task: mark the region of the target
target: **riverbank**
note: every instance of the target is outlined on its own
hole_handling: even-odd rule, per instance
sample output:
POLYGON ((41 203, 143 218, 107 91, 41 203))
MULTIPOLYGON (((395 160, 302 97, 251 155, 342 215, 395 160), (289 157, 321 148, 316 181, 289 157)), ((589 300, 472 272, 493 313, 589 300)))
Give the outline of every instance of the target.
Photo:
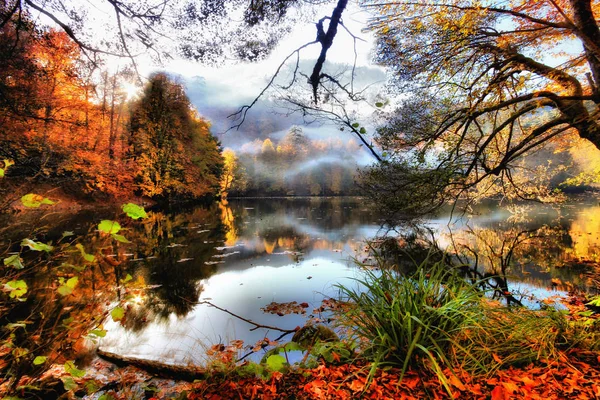
POLYGON ((242 377, 235 370, 193 382, 162 378, 132 366, 118 367, 99 358, 94 360, 83 377, 77 378, 66 372, 62 366, 53 366, 38 380, 22 379, 20 383, 23 388, 21 392, 26 398, 137 399, 299 399, 352 399, 356 398, 399 399, 449 398, 506 400, 517 398, 540 399, 600 399, 600 360, 588 354, 582 354, 572 351, 559 361, 542 360, 517 368, 501 370, 490 376, 473 376, 463 371, 444 371, 451 379, 452 397, 448 394, 435 375, 425 370, 409 370, 399 380, 400 370, 392 368, 378 371, 370 384, 368 383, 369 365, 360 363, 335 365, 324 362, 312 369, 297 368, 287 373, 273 372, 269 378, 242 377), (34 389, 44 383, 47 389, 39 392, 34 389))

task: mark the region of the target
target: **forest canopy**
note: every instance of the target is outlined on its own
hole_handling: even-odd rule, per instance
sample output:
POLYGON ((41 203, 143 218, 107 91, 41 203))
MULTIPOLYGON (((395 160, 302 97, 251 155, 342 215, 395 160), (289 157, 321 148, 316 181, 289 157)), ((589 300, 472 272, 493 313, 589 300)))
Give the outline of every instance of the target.
POLYGON ((70 195, 101 198, 130 197, 137 194, 158 200, 173 200, 172 194, 178 194, 178 201, 217 194, 222 164, 219 144, 209 131, 209 124, 198 116, 185 95, 183 88, 163 74, 152 76, 145 93, 136 104, 129 103, 124 84, 133 74, 126 69, 115 72, 100 69, 81 60, 81 48, 64 31, 39 29, 22 16, 18 21, 7 21, 0 32, 0 118, 2 125, 0 132, 0 158, 3 162, 3 171, 19 189, 3 185, 2 190, 10 194, 4 201, 18 198, 35 185, 59 186, 70 195))
POLYGON ((554 172, 548 165, 527 162, 530 157, 548 146, 554 152, 576 146, 578 139, 592 144, 597 150, 600 146, 600 33, 597 16, 600 11, 598 2, 589 0, 499 2, 457 1, 410 2, 406 1, 388 2, 370 1, 364 5, 380 14, 370 23, 378 36, 376 59, 394 73, 394 90, 405 97, 377 132, 377 140, 391 157, 367 173, 367 189, 376 199, 387 203, 389 211, 400 213, 409 201, 411 213, 418 213, 415 197, 403 197, 402 193, 419 193, 424 205, 422 213, 428 212, 450 199, 463 198, 474 200, 483 196, 501 195, 511 198, 546 200, 553 196, 546 184, 554 172))

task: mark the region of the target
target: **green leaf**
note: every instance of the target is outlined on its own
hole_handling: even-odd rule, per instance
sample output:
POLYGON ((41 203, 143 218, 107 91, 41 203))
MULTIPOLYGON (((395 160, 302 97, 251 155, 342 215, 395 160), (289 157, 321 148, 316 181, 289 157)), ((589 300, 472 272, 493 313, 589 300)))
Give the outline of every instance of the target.
POLYGON ((274 355, 269 356, 266 361, 266 364, 269 369, 273 371, 281 371, 285 369, 286 363, 286 359, 282 356, 278 354, 274 354, 274 355))
POLYGON ((361 125, 357 122, 358 123, 354 123, 353 122, 352 127, 356 128, 360 126, 361 125))
POLYGON ((299 343, 291 341, 291 342, 286 343, 283 347, 284 350, 287 351, 304 351, 305 349, 299 343))
POLYGON ((82 256, 86 261, 91 263, 96 261, 96 259, 94 255, 86 253, 85 249, 82 244, 78 243, 76 244, 76 248, 80 250, 82 256))
POLYGON ((11 266, 17 269, 23 269, 24 267, 22 263, 22 259, 19 256, 19 254, 15 254, 3 260, 5 266, 11 266))
POLYGON ((64 278, 59 278, 59 283, 61 284, 57 290, 60 295, 65 296, 71 294, 78 283, 78 277, 76 276, 69 279, 68 279, 65 283, 64 278))
POLYGON ((98 226, 98 230, 103 233, 110 234, 115 234, 119 232, 121 228, 120 224, 118 222, 110 220, 102 220, 98 226))
POLYGON ((23 247, 28 247, 32 250, 37 251, 44 251, 49 252, 53 250, 54 248, 53 246, 40 242, 36 242, 30 239, 24 239, 21 243, 22 248, 23 247))
POLYGON ((62 238, 65 238, 70 236, 74 236, 74 232, 72 231, 64 231, 62 234, 62 238))
POLYGON ((73 361, 67 361, 64 365, 64 371, 74 377, 79 378, 84 376, 86 372, 83 370, 79 370, 75 365, 73 361))
POLYGON ((121 307, 115 307, 111 312, 110 314, 112 318, 115 322, 120 320, 124 318, 125 312, 125 310, 121 307))
POLYGON ((74 320, 74 318, 73 317, 69 317, 62 320, 63 325, 67 326, 73 322, 74 320))
POLYGON ((595 306, 597 307, 600 307, 600 296, 597 296, 587 303, 585 304, 595 306))
POLYGON ((143 207, 140 206, 133 203, 126 203, 128 204, 123 205, 122 209, 127 215, 133 219, 145 218, 149 217, 143 207))
POLYGON ((18 328, 26 328, 26 324, 24 323, 8 323, 6 326, 6 328, 10 330, 18 328))
POLYGON ((99 383, 95 380, 92 379, 84 383, 85 387, 85 388, 88 395, 94 394, 96 392, 100 389, 100 387, 99 383))
POLYGON ((361 127, 359 131, 361 134, 365 134, 366 133, 366 129, 363 127, 361 127))
POLYGON ((102 329, 94 329, 89 332, 89 333, 98 337, 105 337, 107 333, 107 331, 102 329))
POLYGON ((45 356, 36 356, 34 360, 33 359, 33 364, 36 365, 40 365, 45 363, 47 359, 47 357, 45 356))
POLYGON ((379 108, 383 107, 384 105, 385 104, 381 102, 377 102, 376 104, 375 102, 375 106, 379 108))
POLYGON ((45 204, 52 205, 56 203, 50 200, 49 199, 37 194, 30 193, 21 197, 21 201, 24 206, 30 208, 38 208, 43 204, 45 204))
POLYGON ((61 379, 63 383, 64 387, 64 388, 66 391, 70 391, 76 389, 78 386, 75 382, 71 377, 62 377, 61 379))
POLYGON ((132 243, 122 235, 118 234, 112 234, 111 236, 116 240, 122 243, 132 243))
POLYGON ((128 282, 132 280, 134 278, 129 274, 128 273, 124 279, 121 279, 121 283, 123 284, 128 282))
POLYGON ((586 310, 588 311, 578 312, 577 311, 577 315, 584 317, 590 317, 595 314, 594 313, 592 310, 586 310))
POLYGON ((115 399, 110 393, 106 393, 102 395, 97 399, 100 400, 115 400, 115 399))
POLYGON ((9 291, 9 297, 12 298, 19 298, 25 294, 26 293, 27 293, 28 288, 26 282, 22 280, 13 280, 6 283, 5 286, 9 291))

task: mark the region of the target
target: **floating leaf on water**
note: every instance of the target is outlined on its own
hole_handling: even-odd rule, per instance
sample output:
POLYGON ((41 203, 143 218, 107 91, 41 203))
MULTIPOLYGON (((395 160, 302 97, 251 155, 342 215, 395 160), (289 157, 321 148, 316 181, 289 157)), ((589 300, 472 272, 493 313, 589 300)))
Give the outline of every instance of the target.
POLYGON ((52 205, 56 203, 49 199, 37 194, 30 193, 21 197, 21 201, 24 206, 30 208, 39 208, 43 204, 52 205))
POLYGON ((40 365, 45 363, 47 359, 47 357, 45 356, 36 356, 33 361, 33 364, 36 365, 40 365))
POLYGON ((5 284, 5 288, 9 291, 9 297, 12 298, 16 298, 18 299, 26 293, 27 293, 28 287, 25 281, 21 280, 14 280, 10 281, 5 284))
POLYGON ((19 254, 15 254, 3 260, 5 266, 11 266, 17 269, 23 269, 24 267, 22 263, 22 259, 19 256, 19 254))
POLYGON ((120 224, 118 222, 110 220, 102 220, 98 225, 98 230, 103 233, 110 234, 115 234, 119 232, 121 228, 120 224))
POLYGON ((128 203, 124 205, 123 205, 122 209, 127 215, 133 219, 147 218, 148 216, 144 208, 136 204, 132 203, 128 203))
POLYGON ((234 252, 223 254, 219 254, 211 256, 214 258, 223 258, 228 257, 235 254, 239 254, 241 252, 237 251, 234 251, 234 252))
POLYGON ((121 307, 117 306, 112 310, 110 314, 112 318, 115 322, 120 320, 124 318, 125 314, 125 310, 121 307))
POLYGON ((21 243, 22 248, 23 247, 28 247, 32 250, 37 251, 44 251, 48 252, 52 251, 54 247, 48 244, 47 244, 40 242, 36 242, 30 239, 24 239, 21 243))
POLYGON ((82 244, 78 243, 77 245, 76 243, 76 248, 80 250, 82 257, 88 262, 95 262, 96 260, 95 256, 91 254, 86 253, 85 249, 82 244))
POLYGON ((131 243, 129 240, 122 235, 118 234, 111 234, 111 237, 116 240, 122 243, 131 243))

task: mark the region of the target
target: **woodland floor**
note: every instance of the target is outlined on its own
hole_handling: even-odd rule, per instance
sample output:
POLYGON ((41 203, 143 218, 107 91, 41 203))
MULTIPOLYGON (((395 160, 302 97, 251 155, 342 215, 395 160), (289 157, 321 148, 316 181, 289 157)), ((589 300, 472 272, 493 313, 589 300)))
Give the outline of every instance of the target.
POLYGON ((269 379, 253 378, 242 378, 234 372, 192 382, 161 378, 132 366, 121 367, 97 358, 87 370, 86 377, 74 378, 77 388, 65 393, 61 379, 68 376, 60 366, 52 368, 42 378, 46 385, 57 389, 55 393, 47 392, 38 397, 45 398, 130 399, 352 399, 360 398, 373 399, 444 399, 448 398, 505 400, 516 399, 600 399, 600 355, 593 353, 572 352, 562 360, 550 362, 542 361, 518 369, 512 368, 499 371, 490 377, 473 377, 465 372, 455 372, 456 376, 446 370, 452 389, 452 398, 431 372, 410 370, 399 380, 400 371, 395 369, 379 370, 371 383, 367 385, 368 368, 364 365, 340 365, 322 364, 313 369, 293 370, 284 374, 275 371, 269 379))

